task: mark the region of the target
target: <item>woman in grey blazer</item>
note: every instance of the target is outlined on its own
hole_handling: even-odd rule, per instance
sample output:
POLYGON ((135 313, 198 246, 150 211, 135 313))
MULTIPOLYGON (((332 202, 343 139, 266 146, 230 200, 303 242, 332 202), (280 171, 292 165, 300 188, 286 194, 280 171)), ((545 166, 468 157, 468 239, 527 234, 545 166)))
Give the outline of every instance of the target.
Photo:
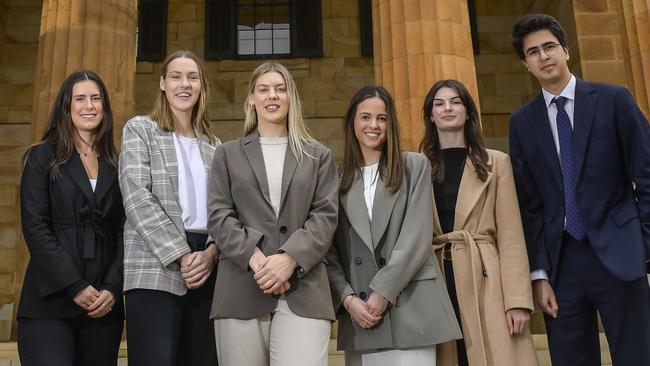
POLYGON ((129 363, 135 365, 169 366, 178 365, 216 365, 216 349, 209 313, 215 278, 214 271, 218 250, 207 234, 207 180, 214 148, 219 142, 209 131, 209 120, 206 114, 209 97, 205 63, 190 51, 177 51, 167 57, 163 64, 160 80, 160 94, 150 115, 133 117, 124 127, 119 165, 119 181, 122 192, 127 221, 124 228, 124 283, 129 355, 129 363))
POLYGON ((330 323, 334 318, 324 258, 329 248, 337 219, 338 187, 335 165, 329 150, 309 136, 302 119, 301 105, 293 79, 285 67, 276 63, 263 63, 252 73, 245 105, 245 137, 220 145, 215 151, 209 183, 208 204, 210 233, 219 243, 221 254, 211 316, 215 319, 215 330, 220 366, 327 365, 330 323))
POLYGON ((365 86, 353 96, 344 121, 345 150, 341 173, 340 203, 341 208, 337 230, 328 255, 328 273, 335 307, 339 316, 339 330, 338 347, 346 351, 346 365, 436 365, 435 345, 460 337, 460 331, 431 246, 432 232, 432 191, 430 181, 430 167, 424 155, 401 151, 399 129, 392 97, 382 86, 365 86))

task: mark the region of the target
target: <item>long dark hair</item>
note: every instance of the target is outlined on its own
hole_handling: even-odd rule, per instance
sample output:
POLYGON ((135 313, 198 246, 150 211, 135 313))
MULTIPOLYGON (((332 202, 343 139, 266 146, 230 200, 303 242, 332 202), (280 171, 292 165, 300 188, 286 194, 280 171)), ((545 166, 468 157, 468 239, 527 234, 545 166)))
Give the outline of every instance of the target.
POLYGON ((385 186, 393 193, 399 190, 404 174, 404 163, 401 155, 400 132, 396 111, 393 99, 387 90, 380 86, 369 85, 358 90, 352 98, 344 118, 344 157, 342 167, 342 174, 340 191, 344 193, 348 192, 357 176, 362 174, 362 169, 366 163, 354 130, 354 122, 358 105, 365 100, 374 97, 380 98, 386 105, 387 117, 386 140, 383 145, 379 165, 379 173, 385 182, 385 186))
POLYGON ((469 153, 469 157, 475 169, 479 179, 483 181, 487 180, 487 174, 490 169, 488 165, 488 156, 482 134, 480 124, 478 110, 469 92, 463 84, 456 80, 449 79, 437 81, 432 87, 425 98, 422 111, 425 134, 419 148, 422 153, 429 159, 432 167, 432 180, 436 183, 442 183, 444 179, 445 166, 442 158, 440 142, 437 128, 435 124, 432 120, 432 110, 435 96, 440 89, 447 87, 455 90, 458 94, 467 112, 467 119, 464 125, 464 135, 469 153))
POLYGON ((94 72, 90 70, 77 70, 66 77, 60 88, 49 115, 46 128, 43 134, 41 141, 28 147, 23 157, 23 164, 25 163, 32 148, 37 145, 46 144, 55 146, 55 158, 50 165, 51 179, 57 177, 60 166, 70 160, 75 152, 74 137, 76 132, 71 115, 72 90, 76 83, 88 80, 93 81, 98 85, 103 106, 103 115, 102 120, 97 129, 94 144, 95 151, 113 167, 117 168, 117 153, 113 141, 113 117, 107 90, 101 78, 94 72))

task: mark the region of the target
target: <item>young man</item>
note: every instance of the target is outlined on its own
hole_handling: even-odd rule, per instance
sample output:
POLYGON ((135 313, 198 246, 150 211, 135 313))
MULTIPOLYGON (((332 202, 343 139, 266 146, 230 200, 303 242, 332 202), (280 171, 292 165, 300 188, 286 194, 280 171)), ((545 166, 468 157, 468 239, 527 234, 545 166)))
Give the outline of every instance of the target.
POLYGON ((568 67, 569 52, 564 31, 556 19, 545 14, 526 15, 513 29, 513 46, 528 71, 536 77, 542 88, 541 94, 513 113, 510 119, 510 152, 525 231, 533 283, 535 305, 544 311, 553 366, 601 365, 597 321, 597 312, 601 315, 614 365, 635 366, 650 366, 650 292, 646 276, 646 263, 650 249, 650 126, 628 91, 624 87, 582 81, 571 74, 568 67))

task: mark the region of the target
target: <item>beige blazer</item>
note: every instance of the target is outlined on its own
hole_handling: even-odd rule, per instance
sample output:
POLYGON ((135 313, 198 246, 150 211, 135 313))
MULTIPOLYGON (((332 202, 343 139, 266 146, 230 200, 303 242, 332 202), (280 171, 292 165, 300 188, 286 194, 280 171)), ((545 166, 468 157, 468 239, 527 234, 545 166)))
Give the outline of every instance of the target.
POLYGON ((421 154, 404 152, 403 157, 406 164, 406 173, 399 191, 394 194, 387 190, 382 179, 378 180, 376 189, 371 222, 368 216, 361 179, 357 179, 347 193, 340 196, 341 211, 333 245, 328 254, 328 270, 334 302, 340 319, 339 327, 338 348, 345 350, 401 349, 432 345, 460 338, 459 328, 431 246, 432 224, 432 192, 430 166, 428 160, 421 154), (389 300, 391 305, 380 323, 368 331, 354 323, 342 305, 342 301, 350 294, 355 294, 364 301, 372 291, 377 291, 389 300))
MULTIPOLYGON (((136 116, 129 120, 123 128, 121 151, 119 158, 119 182, 127 221, 124 226, 124 290, 139 289, 149 289, 163 291, 182 296, 188 291, 181 274, 178 259, 191 251, 186 239, 182 218, 182 212, 178 198, 178 165, 172 133, 161 129, 158 124, 146 116, 136 116)), ((207 176, 209 176, 210 164, 215 146, 203 135, 198 141, 207 176)))
POLYGON ((335 165, 329 149, 316 141, 306 144, 306 155, 299 164, 289 148, 285 157, 282 181, 280 208, 278 218, 272 208, 263 157, 259 141, 259 133, 255 131, 244 137, 219 146, 215 151, 208 188, 208 230, 221 249, 220 260, 212 305, 211 318, 253 319, 269 314, 275 309, 279 297, 264 294, 257 285, 248 264, 255 247, 259 247, 266 256, 282 252, 290 254, 297 262, 299 267, 290 280, 291 288, 285 295, 288 305, 295 314, 304 317, 334 320, 334 316, 326 270, 325 259, 336 226, 338 207, 338 183, 335 165))
MULTIPOLYGON (((434 247, 439 249, 446 243, 452 243, 452 261, 459 302, 463 335, 467 346, 469 363, 473 366, 538 366, 537 357, 529 331, 513 337, 508 334, 505 312, 510 309, 519 308, 533 310, 532 294, 529 267, 511 166, 508 155, 498 151, 488 150, 490 171, 485 182, 479 179, 470 160, 466 161, 459 189, 455 212, 454 231, 443 235, 434 202, 434 247)), ((438 347, 438 366, 456 365, 455 341, 438 347)), ((435 252, 440 256, 440 249, 435 252)))

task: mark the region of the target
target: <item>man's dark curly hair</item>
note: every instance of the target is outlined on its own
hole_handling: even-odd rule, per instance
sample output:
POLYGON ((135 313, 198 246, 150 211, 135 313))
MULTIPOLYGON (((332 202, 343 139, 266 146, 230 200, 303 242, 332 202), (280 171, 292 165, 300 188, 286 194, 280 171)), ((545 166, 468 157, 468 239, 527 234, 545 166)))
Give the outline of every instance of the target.
POLYGON ((525 51, 523 48, 523 40, 528 34, 545 29, 551 32, 558 40, 562 47, 566 48, 567 46, 566 36, 564 30, 558 21, 552 16, 544 14, 530 14, 521 19, 513 28, 512 37, 512 44, 518 56, 521 60, 525 60, 525 51))

